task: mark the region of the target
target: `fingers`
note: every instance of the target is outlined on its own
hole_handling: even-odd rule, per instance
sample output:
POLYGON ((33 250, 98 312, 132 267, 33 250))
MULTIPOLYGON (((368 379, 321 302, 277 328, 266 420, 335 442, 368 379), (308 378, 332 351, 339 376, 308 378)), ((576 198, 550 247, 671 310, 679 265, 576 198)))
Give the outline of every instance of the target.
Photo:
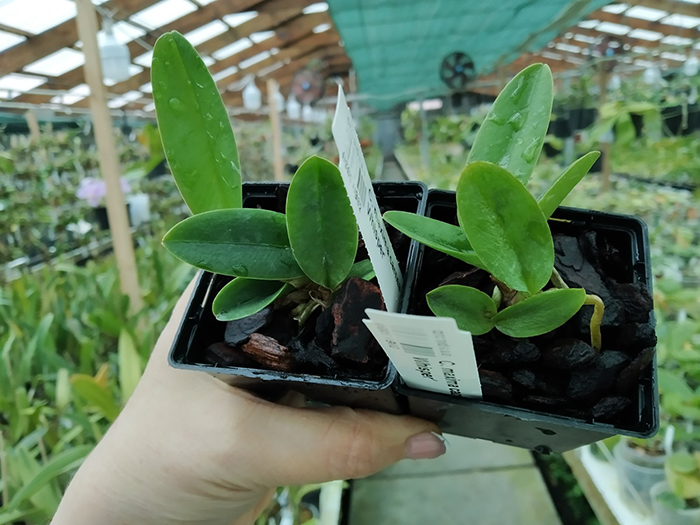
POLYGON ((259 471, 270 486, 290 484, 318 483, 333 480, 366 477, 404 458, 420 459, 437 457, 445 453, 445 445, 439 433, 439 428, 431 423, 407 416, 395 416, 378 412, 338 407, 319 409, 306 409, 275 406, 268 408, 264 421, 255 421, 260 438, 256 444, 265 450, 260 457, 264 459, 259 471))

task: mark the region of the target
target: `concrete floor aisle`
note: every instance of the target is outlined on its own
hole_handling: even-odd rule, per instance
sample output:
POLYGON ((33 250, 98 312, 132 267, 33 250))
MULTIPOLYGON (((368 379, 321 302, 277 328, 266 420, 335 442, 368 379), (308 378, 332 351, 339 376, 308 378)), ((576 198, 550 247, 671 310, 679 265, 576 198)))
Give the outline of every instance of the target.
POLYGON ((355 482, 351 502, 350 525, 562 525, 541 475, 528 451, 477 440, 448 436, 450 446, 447 454, 435 460, 413 461, 405 460, 369 478, 355 482))

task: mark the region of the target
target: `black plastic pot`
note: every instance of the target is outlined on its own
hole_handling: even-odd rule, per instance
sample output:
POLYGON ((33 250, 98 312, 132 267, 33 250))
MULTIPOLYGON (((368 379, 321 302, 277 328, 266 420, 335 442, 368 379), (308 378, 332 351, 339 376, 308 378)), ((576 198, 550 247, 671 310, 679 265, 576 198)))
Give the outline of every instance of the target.
MULTIPOLYGON (((369 408, 391 413, 402 413, 406 411, 391 388, 397 376, 396 370, 388 360, 384 375, 380 380, 324 377, 316 375, 236 367, 219 367, 199 362, 192 357, 197 349, 202 349, 215 342, 222 341, 225 323, 216 320, 211 311, 215 288, 222 277, 208 272, 200 272, 197 284, 177 333, 169 355, 169 363, 175 368, 207 372, 230 384, 270 397, 278 396, 289 390, 300 392, 313 401, 330 404, 336 404, 358 408, 369 408)), ((424 214, 427 190, 421 182, 379 182, 373 184, 380 207, 424 214)), ((243 187, 244 207, 259 207, 283 212, 284 199, 280 191, 284 185, 273 183, 245 183, 243 187)), ((414 281, 413 274, 416 265, 409 263, 415 259, 419 244, 412 240, 403 261, 405 269, 404 283, 409 286, 414 281)), ((402 303, 401 307, 405 309, 408 305, 402 303)))
MULTIPOLYGON (((454 397, 410 388, 398 379, 395 385, 396 392, 408 398, 410 414, 438 422, 446 433, 475 438, 531 449, 542 453, 563 452, 618 434, 646 438, 656 434, 659 424, 659 415, 656 364, 655 360, 643 375, 638 386, 637 417, 622 426, 545 413, 540 411, 508 406, 489 401, 454 397)), ((616 241, 631 259, 631 274, 628 282, 642 282, 651 293, 652 280, 647 230, 643 222, 635 217, 568 208, 559 208, 552 217, 569 222, 553 221, 560 228, 585 227, 616 241)), ((429 193, 426 215, 430 217, 448 208, 453 215, 456 209, 454 192, 432 191, 429 193)), ((421 270, 425 248, 421 246, 417 260, 416 282, 406 288, 406 294, 417 294, 421 277, 421 270)), ((415 297, 410 297, 408 313, 414 313, 415 297)))

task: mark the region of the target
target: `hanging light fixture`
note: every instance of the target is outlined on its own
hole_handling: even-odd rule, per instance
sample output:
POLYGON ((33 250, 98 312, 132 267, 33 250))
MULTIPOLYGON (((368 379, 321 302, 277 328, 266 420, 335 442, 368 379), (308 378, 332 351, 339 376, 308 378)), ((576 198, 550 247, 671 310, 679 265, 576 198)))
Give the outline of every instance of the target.
POLYGON ((700 68, 700 60, 695 55, 691 55, 683 64, 683 72, 686 76, 691 77, 696 76, 700 68))
POLYGON ((654 64, 645 70, 643 74, 643 80, 645 84, 652 86, 657 87, 661 84, 662 80, 662 75, 660 70, 656 64, 654 64))
POLYGON ((621 89, 622 84, 620 76, 616 73, 612 73, 614 74, 610 77, 607 88, 611 91, 617 91, 621 89))
POLYGON ((103 18, 103 30, 98 35, 98 44, 100 52, 103 74, 104 79, 116 82, 121 82, 130 78, 130 73, 131 59, 129 49, 127 45, 119 43, 115 37, 113 31, 113 21, 109 18, 103 18))
POLYGON ((301 116, 301 104, 299 103, 294 95, 290 93, 290 94, 287 100, 286 106, 286 110, 288 118, 295 120, 299 120, 301 116))
POLYGON ((245 109, 252 111, 260 109, 262 105, 262 93, 257 87, 253 78, 251 78, 247 85, 243 90, 242 94, 243 100, 243 104, 245 109))

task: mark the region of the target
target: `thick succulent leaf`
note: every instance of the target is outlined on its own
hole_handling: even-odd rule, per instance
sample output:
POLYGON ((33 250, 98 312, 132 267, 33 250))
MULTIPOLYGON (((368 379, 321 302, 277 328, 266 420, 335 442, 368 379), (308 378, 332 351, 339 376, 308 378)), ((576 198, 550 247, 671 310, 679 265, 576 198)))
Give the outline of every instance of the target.
POLYGON ((251 315, 261 310, 280 297, 295 289, 292 285, 277 281, 269 281, 237 277, 222 288, 213 301, 212 310, 216 318, 221 321, 230 321, 240 319, 251 315))
POLYGON ((584 302, 586 294, 585 289, 571 288, 569 289, 553 289, 534 295, 506 308, 498 313, 493 320, 497 329, 509 336, 522 338, 527 337, 532 337, 550 332, 563 324, 579 311, 584 302))
POLYGON ((184 200, 194 214, 217 209, 242 207, 242 189, 239 156, 230 121, 217 87, 205 65, 191 44, 178 32, 169 32, 159 38, 154 48, 151 70, 153 94, 159 128, 166 156, 172 173, 184 200))
POLYGON ((552 237, 546 220, 534 198, 517 179, 503 168, 489 162, 474 162, 467 165, 460 178, 457 189, 457 206, 462 226, 475 252, 491 274, 514 290, 533 293, 540 291, 550 279, 554 262, 554 253, 552 237))
POLYGON ((490 331, 494 326, 493 318, 496 314, 497 307, 491 297, 477 289, 470 287, 458 285, 446 285, 433 290, 426 295, 429 308, 437 317, 453 317, 456 321, 459 329, 468 331, 474 335, 481 335, 490 331))
POLYGON ((564 172, 538 200, 539 205, 542 212, 546 218, 550 218, 553 213, 566 197, 588 172, 596 161, 600 156, 600 152, 592 151, 580 158, 570 165, 564 172))
POLYGON ((345 280, 353 264, 358 246, 358 227, 338 168, 332 162, 313 155, 299 167, 290 185, 286 207, 286 218, 290 244, 297 262, 306 275, 314 282, 329 289, 334 289, 345 280))
POLYGON ((347 276, 347 279, 354 277, 357 277, 368 281, 372 279, 376 276, 373 266, 370 259, 365 259, 355 263, 351 268, 347 276))
POLYGON ((468 158, 468 162, 487 161, 502 166, 524 184, 528 181, 540 154, 549 123, 553 99, 553 83, 551 71, 547 65, 533 64, 520 72, 508 83, 497 98, 478 132, 468 158))
POLYGON ((400 211, 386 211, 383 217, 386 222, 404 234, 429 247, 483 269, 482 263, 472 248, 463 230, 456 226, 427 217, 400 211))
POLYGON ((295 260, 289 242, 284 214, 258 209, 246 209, 240 208, 211 211, 193 216, 182 221, 173 227, 164 237, 163 244, 174 256, 193 266, 219 274, 240 277, 268 280, 289 280, 298 278, 304 275, 295 260))

